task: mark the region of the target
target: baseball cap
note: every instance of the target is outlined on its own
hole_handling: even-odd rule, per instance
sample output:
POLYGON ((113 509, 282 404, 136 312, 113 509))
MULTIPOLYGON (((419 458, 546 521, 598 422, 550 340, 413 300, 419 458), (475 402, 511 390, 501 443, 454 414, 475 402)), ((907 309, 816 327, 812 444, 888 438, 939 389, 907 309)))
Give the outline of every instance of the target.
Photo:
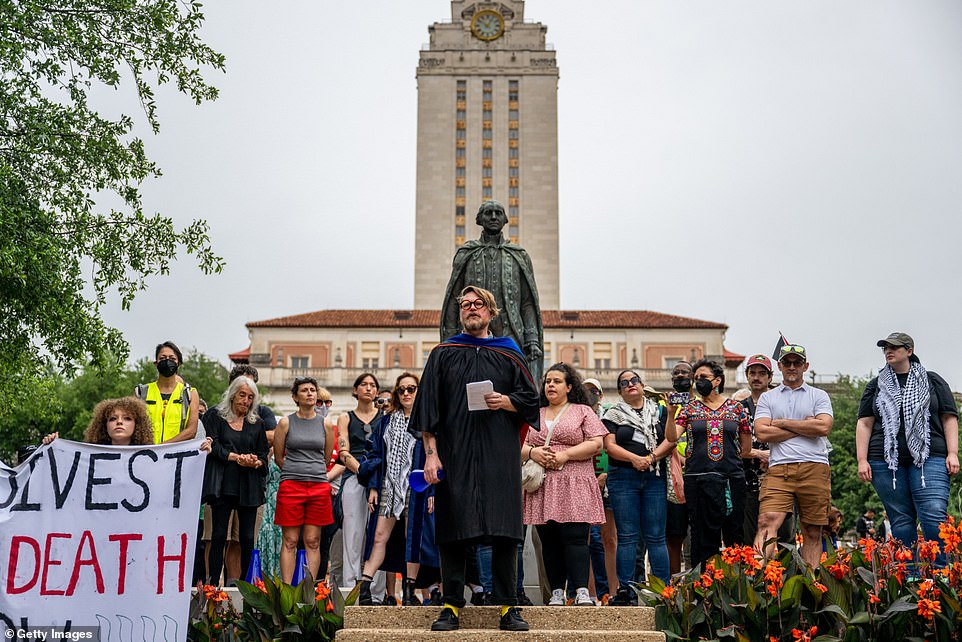
POLYGON ((604 394, 602 386, 597 378, 588 378, 583 381, 583 385, 590 385, 594 387, 599 393, 604 394))
POLYGON ((746 363, 746 371, 750 366, 759 365, 768 370, 770 374, 773 373, 773 367, 770 359, 765 354, 757 354, 750 357, 746 363))
POLYGON ((778 354, 778 360, 780 361, 791 355, 795 355, 799 357, 804 361, 807 361, 807 355, 804 347, 794 344, 790 344, 782 347, 778 354))
POLYGON ((898 347, 903 347, 914 350, 914 341, 910 335, 902 332, 893 332, 884 339, 880 339, 877 343, 877 347, 884 347, 886 344, 898 347))

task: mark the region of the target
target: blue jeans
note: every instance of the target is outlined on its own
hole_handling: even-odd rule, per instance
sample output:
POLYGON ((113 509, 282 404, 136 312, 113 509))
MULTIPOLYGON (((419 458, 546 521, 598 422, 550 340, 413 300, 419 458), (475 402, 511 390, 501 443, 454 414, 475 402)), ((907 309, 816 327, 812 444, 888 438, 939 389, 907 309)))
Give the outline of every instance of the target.
POLYGON ((640 472, 631 468, 610 466, 607 484, 610 500, 615 519, 618 541, 616 560, 616 570, 620 586, 626 586, 635 581, 635 562, 639 536, 644 537, 653 575, 666 582, 670 579, 669 561, 665 538, 667 506, 666 481, 664 476, 658 476, 652 472, 640 472))
POLYGON ((591 562, 592 571, 594 576, 596 595, 601 596, 609 592, 605 562, 605 551, 602 538, 600 525, 591 525, 589 531, 589 551, 591 562))
MULTIPOLYGON (((895 483, 893 489, 893 473, 884 461, 871 461, 873 486, 883 503, 891 525, 891 535, 909 547, 914 547, 917 537, 916 522, 921 524, 923 536, 926 540, 939 542, 939 525, 946 520, 946 513, 949 494, 949 479, 944 457, 929 457, 920 469, 913 465, 901 466, 895 471, 895 483), (924 489, 922 483, 923 472, 925 484, 924 489)), ((945 555, 940 553, 935 562, 940 567, 945 566, 945 555)))

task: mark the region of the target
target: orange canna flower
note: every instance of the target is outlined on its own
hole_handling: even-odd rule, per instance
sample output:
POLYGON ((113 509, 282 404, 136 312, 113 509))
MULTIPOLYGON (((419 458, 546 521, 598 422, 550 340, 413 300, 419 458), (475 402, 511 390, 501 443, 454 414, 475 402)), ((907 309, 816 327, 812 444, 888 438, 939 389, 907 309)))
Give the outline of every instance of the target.
POLYGON ((206 599, 211 599, 217 590, 216 586, 208 585, 204 585, 203 588, 204 594, 206 599))
POLYGON ((265 584, 262 579, 258 578, 254 580, 254 586, 258 588, 261 592, 267 593, 267 590, 265 584))
POLYGON ((858 543, 859 547, 863 550, 864 554, 869 557, 873 555, 876 550, 877 544, 874 539, 863 538, 859 538, 858 543))
POLYGON ((918 601, 917 613, 923 617, 930 620, 934 619, 934 613, 942 613, 941 604, 939 601, 930 599, 923 598, 918 601))
POLYGON ((318 583, 315 589, 316 601, 324 600, 328 598, 330 594, 330 589, 323 581, 318 583))
POLYGON ((933 541, 920 541, 918 544, 918 555, 920 559, 924 561, 933 562, 940 551, 939 544, 933 541))
POLYGON ((827 587, 826 587, 818 581, 814 581, 813 586, 821 592, 823 593, 827 592, 827 587))
POLYGON ((881 599, 873 592, 869 592, 871 593, 868 593, 869 604, 877 604, 881 602, 881 599))
POLYGON ((334 607, 332 603, 333 602, 328 601, 325 605, 325 611, 328 612, 334 612, 334 607))
POLYGON ((793 629, 792 632, 793 639, 799 642, 810 642, 813 636, 817 635, 817 626, 812 626, 807 630, 803 630, 793 629))
POLYGON ((676 594, 676 588, 671 585, 666 585, 661 594, 662 597, 667 600, 670 600, 674 598, 676 594))

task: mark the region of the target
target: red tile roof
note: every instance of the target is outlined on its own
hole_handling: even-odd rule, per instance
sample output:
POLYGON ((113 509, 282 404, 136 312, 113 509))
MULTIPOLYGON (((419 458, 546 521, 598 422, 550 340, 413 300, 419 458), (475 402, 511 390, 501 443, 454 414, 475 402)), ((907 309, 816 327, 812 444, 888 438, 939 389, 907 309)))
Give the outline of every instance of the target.
POLYGON ((248 347, 240 351, 234 353, 230 353, 228 357, 232 362, 237 363, 247 363, 250 357, 251 349, 250 344, 248 347))
MULTIPOLYGON (((353 327, 386 328, 406 327, 417 328, 433 328, 439 326, 440 310, 320 310, 302 314, 246 323, 247 328, 282 327, 353 327)), ((728 329, 726 324, 650 311, 634 310, 542 310, 543 321, 546 328, 647 328, 670 329, 728 329)))

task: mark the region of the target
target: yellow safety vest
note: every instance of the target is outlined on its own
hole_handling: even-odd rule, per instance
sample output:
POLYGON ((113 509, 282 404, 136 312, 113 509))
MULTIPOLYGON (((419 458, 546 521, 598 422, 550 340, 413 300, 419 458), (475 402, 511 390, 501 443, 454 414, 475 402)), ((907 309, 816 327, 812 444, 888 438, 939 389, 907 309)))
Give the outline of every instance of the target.
POLYGON ((144 400, 152 425, 154 437, 154 443, 158 444, 179 434, 186 426, 189 417, 190 407, 190 386, 178 382, 168 399, 164 401, 156 381, 137 387, 137 396, 144 400))

